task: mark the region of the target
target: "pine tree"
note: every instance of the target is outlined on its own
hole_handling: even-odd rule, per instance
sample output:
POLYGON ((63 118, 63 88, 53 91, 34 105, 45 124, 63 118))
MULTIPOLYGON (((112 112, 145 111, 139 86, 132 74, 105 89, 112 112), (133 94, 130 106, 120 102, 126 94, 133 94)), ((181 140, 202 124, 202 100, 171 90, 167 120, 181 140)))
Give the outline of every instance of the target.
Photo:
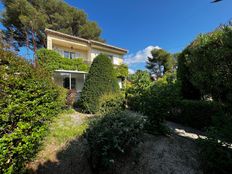
POLYGON ((156 78, 162 77, 164 74, 164 73, 172 71, 173 67, 175 63, 175 61, 172 55, 164 50, 162 49, 155 49, 151 51, 151 53, 152 57, 148 57, 147 65, 146 66, 148 70, 149 70, 151 75, 156 78))

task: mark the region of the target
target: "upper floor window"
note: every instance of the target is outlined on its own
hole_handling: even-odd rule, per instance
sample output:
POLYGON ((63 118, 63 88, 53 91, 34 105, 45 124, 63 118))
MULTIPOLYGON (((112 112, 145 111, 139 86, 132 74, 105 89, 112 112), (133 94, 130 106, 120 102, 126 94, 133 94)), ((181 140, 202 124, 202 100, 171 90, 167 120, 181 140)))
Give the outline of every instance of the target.
POLYGON ((72 59, 76 58, 76 54, 74 52, 64 51, 64 57, 67 58, 72 59))
POLYGON ((113 59, 113 55, 106 55, 111 59, 113 59))

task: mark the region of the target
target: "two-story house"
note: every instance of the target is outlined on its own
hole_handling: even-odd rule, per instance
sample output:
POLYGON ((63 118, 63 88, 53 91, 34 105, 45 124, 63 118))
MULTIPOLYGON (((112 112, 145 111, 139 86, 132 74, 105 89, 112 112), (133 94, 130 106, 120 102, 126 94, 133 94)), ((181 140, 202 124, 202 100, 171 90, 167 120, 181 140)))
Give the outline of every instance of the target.
MULTIPOLYGON (((56 51, 62 56, 68 59, 83 58, 85 63, 91 64, 95 57, 102 53, 108 56, 112 61, 115 66, 119 65, 123 63, 123 57, 127 52, 127 50, 117 47, 96 41, 92 40, 89 40, 74 36, 55 31, 53 30, 47 29, 45 30, 47 37, 47 49, 56 51)), ((71 89, 76 89, 78 93, 82 90, 86 76, 87 72, 78 71, 64 70, 58 69, 60 70, 55 70, 53 78, 57 84, 66 88, 71 89)), ((118 78, 118 82, 120 87, 122 87, 122 82, 120 78, 118 78)))

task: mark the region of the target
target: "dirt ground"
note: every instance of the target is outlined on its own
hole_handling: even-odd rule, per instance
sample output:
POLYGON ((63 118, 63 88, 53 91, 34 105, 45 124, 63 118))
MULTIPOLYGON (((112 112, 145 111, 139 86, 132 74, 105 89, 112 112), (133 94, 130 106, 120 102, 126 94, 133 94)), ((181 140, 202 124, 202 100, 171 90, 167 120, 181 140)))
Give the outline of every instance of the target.
MULTIPOLYGON (((144 134, 143 138, 143 142, 138 145, 138 147, 134 148, 127 157, 116 163, 116 164, 111 171, 100 172, 100 174, 201 174, 202 172, 199 167, 198 148, 195 141, 199 136, 200 132, 182 126, 174 123, 168 122, 167 125, 172 131, 172 135, 168 136, 155 136, 148 134, 144 134)), ((34 165, 28 173, 35 174, 94 174, 89 164, 88 159, 89 154, 86 140, 82 137, 79 137, 72 141, 66 146, 61 149, 52 151, 53 158, 43 160, 34 165)))

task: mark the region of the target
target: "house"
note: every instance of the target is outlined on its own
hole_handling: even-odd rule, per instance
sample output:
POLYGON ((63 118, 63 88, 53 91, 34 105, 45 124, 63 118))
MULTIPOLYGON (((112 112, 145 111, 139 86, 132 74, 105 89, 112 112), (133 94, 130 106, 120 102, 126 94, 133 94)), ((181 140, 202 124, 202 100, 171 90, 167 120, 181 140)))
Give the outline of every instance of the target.
MULTIPOLYGON (((45 30, 47 37, 47 49, 56 51, 62 56, 68 59, 83 58, 85 63, 90 64, 92 63, 95 57, 102 53, 106 55, 111 59, 113 64, 116 66, 123 64, 123 57, 127 52, 127 50, 114 46, 93 40, 89 40, 74 36, 55 31, 50 29, 45 30)), ((53 78, 55 82, 59 85, 69 89, 75 89, 78 93, 82 90, 86 76, 87 72, 78 71, 64 70, 55 70, 53 78)), ((122 86, 122 79, 118 77, 118 82, 121 89, 122 86)))

